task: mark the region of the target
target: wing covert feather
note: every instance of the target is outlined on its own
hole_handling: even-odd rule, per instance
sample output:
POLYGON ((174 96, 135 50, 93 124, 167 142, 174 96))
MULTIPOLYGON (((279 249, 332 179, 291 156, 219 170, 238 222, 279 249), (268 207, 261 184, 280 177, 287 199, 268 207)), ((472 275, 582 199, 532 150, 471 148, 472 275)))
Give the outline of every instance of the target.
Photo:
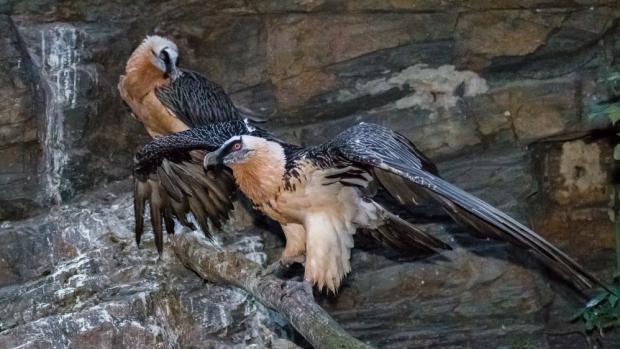
POLYGON ((139 245, 144 229, 144 217, 147 202, 150 208, 151 220, 157 249, 160 254, 163 249, 163 227, 170 234, 174 233, 174 218, 189 229, 196 229, 188 218, 188 214, 192 215, 207 237, 210 237, 209 223, 218 228, 228 219, 233 207, 233 203, 237 190, 230 170, 224 168, 206 174, 202 166, 202 160, 206 152, 213 150, 234 135, 247 133, 248 129, 243 121, 232 121, 191 129, 168 136, 157 138, 146 145, 137 153, 134 162, 134 210, 136 222, 135 229, 136 240, 139 245))
POLYGON ((244 108, 236 106, 222 87, 196 72, 182 69, 179 76, 169 85, 161 87, 155 90, 155 94, 161 103, 179 119, 190 128, 202 127, 213 123, 237 120, 242 120, 243 117, 258 122, 264 122, 265 119, 244 108))

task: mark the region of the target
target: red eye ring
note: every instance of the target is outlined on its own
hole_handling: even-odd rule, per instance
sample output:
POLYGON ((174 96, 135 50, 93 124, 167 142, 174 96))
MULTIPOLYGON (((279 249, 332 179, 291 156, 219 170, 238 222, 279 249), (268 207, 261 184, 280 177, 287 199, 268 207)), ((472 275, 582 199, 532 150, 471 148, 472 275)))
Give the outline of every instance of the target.
POLYGON ((232 149, 235 151, 240 150, 241 148, 241 143, 237 143, 235 144, 234 144, 232 149))

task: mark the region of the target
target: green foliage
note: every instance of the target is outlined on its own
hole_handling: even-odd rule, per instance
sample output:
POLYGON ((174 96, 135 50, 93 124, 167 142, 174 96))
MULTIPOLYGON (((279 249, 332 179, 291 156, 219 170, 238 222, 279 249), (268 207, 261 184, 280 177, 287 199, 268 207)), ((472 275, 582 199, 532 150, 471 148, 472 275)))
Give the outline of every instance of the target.
MULTIPOLYGON (((604 117, 609 119, 612 125, 616 125, 620 119, 620 100, 613 102, 605 103, 601 103, 590 106, 589 111, 589 117, 592 119, 597 118, 604 117)), ((620 160, 620 144, 616 144, 614 148, 613 156, 615 160, 620 160)), ((617 135, 620 136, 620 134, 617 135)))
POLYGON ((602 103, 591 106, 589 112, 590 118, 605 117, 609 118, 612 124, 617 123, 620 119, 620 105, 619 101, 614 103, 602 103))
POLYGON ((620 278, 616 278, 615 285, 611 288, 611 292, 605 291, 600 293, 595 296, 578 312, 573 316, 572 321, 576 321, 581 320, 584 324, 586 331, 590 333, 593 331, 597 331, 602 335, 607 330, 620 325, 620 278))
MULTIPOLYGON (((620 186, 615 184, 614 188, 615 226, 616 248, 616 274, 614 280, 614 286, 610 288, 610 291, 604 291, 591 298, 589 302, 577 313, 573 317, 572 321, 577 321, 581 320, 584 324, 586 330, 589 334, 596 330, 602 335, 609 329, 620 326, 620 223, 617 221, 620 216, 620 186)), ((603 78, 599 80, 607 89, 611 97, 610 101, 594 105, 589 108, 589 114, 590 118, 607 117, 614 127, 620 120, 620 72, 613 72, 608 74, 603 78)), ((620 144, 616 144, 613 153, 613 158, 620 161, 620 144)))

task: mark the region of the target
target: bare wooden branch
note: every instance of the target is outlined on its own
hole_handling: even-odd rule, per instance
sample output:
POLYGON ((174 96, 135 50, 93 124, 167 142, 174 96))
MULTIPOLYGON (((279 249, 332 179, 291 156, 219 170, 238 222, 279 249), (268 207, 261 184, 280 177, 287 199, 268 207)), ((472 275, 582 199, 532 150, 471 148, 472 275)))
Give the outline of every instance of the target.
POLYGON ((282 314, 297 331, 315 348, 370 348, 372 347, 352 337, 314 301, 313 295, 304 290, 300 282, 280 280, 272 276, 262 276, 263 267, 248 259, 241 253, 217 249, 204 243, 196 233, 177 234, 171 239, 176 254, 184 264, 205 279, 215 283, 231 285, 243 289, 258 299, 262 304, 282 314))

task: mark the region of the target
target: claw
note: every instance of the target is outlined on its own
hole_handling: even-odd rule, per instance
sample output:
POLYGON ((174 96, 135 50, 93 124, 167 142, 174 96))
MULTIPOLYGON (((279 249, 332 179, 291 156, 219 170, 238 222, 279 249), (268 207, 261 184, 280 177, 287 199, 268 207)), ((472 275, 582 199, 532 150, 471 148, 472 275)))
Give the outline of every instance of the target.
POLYGON ((281 259, 271 264, 265 269, 262 271, 261 276, 273 275, 277 275, 281 273, 281 272, 285 272, 290 266, 290 264, 284 264, 281 259))
POLYGON ((287 273, 293 264, 298 263, 303 265, 305 261, 305 255, 301 255, 299 256, 295 256, 291 257, 283 256, 277 261, 268 266, 261 274, 263 276, 272 275, 282 275, 287 273))

